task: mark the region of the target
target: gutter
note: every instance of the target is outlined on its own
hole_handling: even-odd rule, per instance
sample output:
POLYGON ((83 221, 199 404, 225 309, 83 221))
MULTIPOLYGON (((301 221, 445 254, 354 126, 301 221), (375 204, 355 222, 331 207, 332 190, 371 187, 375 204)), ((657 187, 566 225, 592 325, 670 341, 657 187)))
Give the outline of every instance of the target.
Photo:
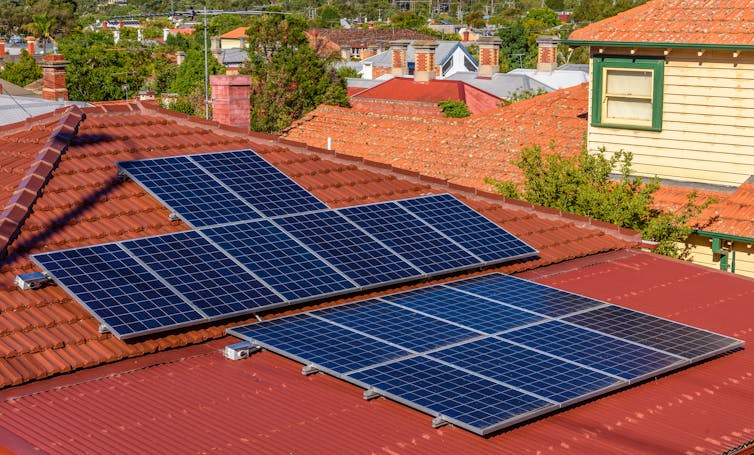
POLYGON ((719 269, 723 271, 728 271, 729 267, 731 273, 735 273, 735 251, 732 246, 733 242, 743 243, 751 245, 754 245, 754 238, 729 234, 719 233, 697 229, 693 229, 691 234, 710 239, 712 240, 712 253, 719 256, 720 264, 719 269), (723 248, 723 240, 731 243, 730 249, 723 248), (729 264, 730 257, 730 266, 729 264))
POLYGON ((746 50, 754 50, 754 45, 748 44, 742 44, 738 45, 732 44, 683 43, 663 42, 632 42, 600 41, 578 40, 563 40, 559 42, 565 44, 571 47, 588 46, 617 47, 646 48, 653 48, 668 49, 672 48, 683 49, 697 49, 741 51, 746 50))

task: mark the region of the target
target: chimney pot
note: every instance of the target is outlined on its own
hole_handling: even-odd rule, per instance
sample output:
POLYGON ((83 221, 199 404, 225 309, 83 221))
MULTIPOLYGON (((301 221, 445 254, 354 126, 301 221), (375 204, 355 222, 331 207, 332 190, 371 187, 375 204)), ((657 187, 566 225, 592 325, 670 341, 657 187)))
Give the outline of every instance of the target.
POLYGON ((484 76, 490 76, 495 73, 499 72, 499 52, 502 41, 499 37, 482 37, 478 40, 479 52, 479 61, 478 74, 484 76))
POLYGON ((390 42, 391 58, 392 65, 391 66, 391 74, 397 77, 408 76, 407 50, 410 43, 410 40, 397 40, 390 42))
POLYGON ((438 42, 431 40, 417 40, 412 43, 415 51, 415 61, 414 80, 417 82, 426 82, 435 78, 435 51, 438 46, 438 42))
POLYGON ((27 36, 27 52, 32 55, 34 55, 36 50, 35 48, 36 42, 35 44, 36 39, 32 36, 27 36))
POLYGON ((43 83, 42 98, 48 100, 68 100, 68 93, 66 85, 66 68, 69 63, 62 54, 45 54, 40 65, 43 72, 43 83))
POLYGON ((553 72, 557 67, 557 45, 560 39, 556 36, 550 35, 544 35, 537 38, 536 41, 538 45, 538 54, 537 71, 553 72))
POLYGON ((235 127, 249 128, 250 122, 250 94, 251 76, 247 75, 213 75, 209 77, 212 91, 213 113, 213 119, 222 124, 235 127))

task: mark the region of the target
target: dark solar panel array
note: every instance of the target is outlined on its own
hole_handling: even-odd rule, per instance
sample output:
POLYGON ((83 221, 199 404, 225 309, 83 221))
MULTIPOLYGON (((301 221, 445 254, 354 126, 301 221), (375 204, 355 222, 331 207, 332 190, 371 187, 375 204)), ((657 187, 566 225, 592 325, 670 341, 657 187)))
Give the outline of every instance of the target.
POLYGON ((486 434, 689 364, 737 348, 744 343, 738 340, 506 275, 490 274, 424 288, 229 329, 229 333, 365 388, 372 394, 382 395, 479 434, 486 434))

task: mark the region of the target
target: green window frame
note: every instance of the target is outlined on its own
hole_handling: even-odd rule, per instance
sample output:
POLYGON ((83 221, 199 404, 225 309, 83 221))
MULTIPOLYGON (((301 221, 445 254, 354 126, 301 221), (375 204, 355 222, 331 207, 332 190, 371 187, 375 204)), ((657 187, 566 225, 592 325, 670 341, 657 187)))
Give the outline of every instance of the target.
POLYGON ((592 78, 593 82, 592 101, 592 125, 602 127, 657 131, 662 131, 663 92, 664 80, 664 58, 630 57, 594 57, 592 78), (621 103, 625 106, 632 105, 639 108, 636 112, 647 109, 642 107, 649 103, 651 111, 650 118, 629 118, 611 117, 609 110, 610 102, 614 105, 621 103), (648 75, 652 86, 642 88, 638 79, 636 94, 620 88, 612 88, 616 93, 609 93, 608 87, 621 85, 608 83, 609 78, 616 77, 616 82, 619 77, 628 78, 633 75, 646 78, 648 75))

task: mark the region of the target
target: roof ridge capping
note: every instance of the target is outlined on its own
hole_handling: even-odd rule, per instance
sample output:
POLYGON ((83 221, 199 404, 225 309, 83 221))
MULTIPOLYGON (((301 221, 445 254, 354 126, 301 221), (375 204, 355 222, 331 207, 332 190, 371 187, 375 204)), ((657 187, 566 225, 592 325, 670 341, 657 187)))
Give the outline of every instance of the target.
POLYGON ((10 245, 17 238, 24 223, 32 212, 33 205, 41 194, 74 137, 77 135, 80 124, 86 118, 86 114, 77 106, 72 106, 63 113, 60 120, 53 130, 50 137, 40 150, 36 158, 12 195, 0 217, 0 260, 4 260, 7 256, 10 245))

